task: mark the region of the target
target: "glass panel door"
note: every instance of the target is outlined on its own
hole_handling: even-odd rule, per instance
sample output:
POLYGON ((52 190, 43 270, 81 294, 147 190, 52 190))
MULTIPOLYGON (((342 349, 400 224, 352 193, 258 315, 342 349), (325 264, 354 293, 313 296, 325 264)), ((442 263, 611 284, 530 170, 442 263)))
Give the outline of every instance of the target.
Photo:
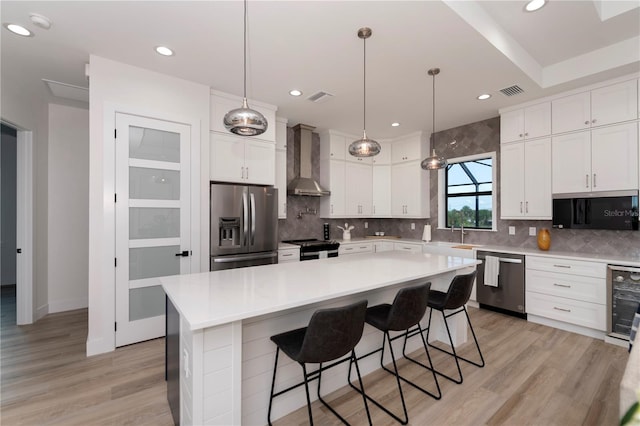
POLYGON ((189 210, 190 202, 189 172, 190 150, 190 126, 125 114, 116 114, 116 260, 116 347, 163 336, 164 332, 165 297, 158 277, 180 274, 190 272, 189 210))

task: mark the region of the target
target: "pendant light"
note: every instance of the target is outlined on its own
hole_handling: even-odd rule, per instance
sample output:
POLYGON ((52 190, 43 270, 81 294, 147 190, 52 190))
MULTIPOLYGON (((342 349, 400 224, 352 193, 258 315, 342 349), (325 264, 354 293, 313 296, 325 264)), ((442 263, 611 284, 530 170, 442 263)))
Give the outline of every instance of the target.
POLYGON ((364 86, 363 95, 363 136, 362 138, 351 143, 348 148, 349 154, 355 157, 371 157, 380 153, 381 147, 377 141, 368 138, 366 134, 366 39, 372 35, 372 31, 369 27, 364 27, 359 29, 357 34, 359 38, 363 39, 364 53, 364 68, 363 88, 364 86))
MULTIPOLYGON (((447 160, 443 157, 437 155, 434 147, 432 150, 432 156, 425 158, 421 163, 421 168, 425 170, 434 170, 441 169, 447 166, 447 160)), ((432 139, 433 146, 435 146, 435 136, 436 132, 435 127, 435 76, 440 73, 440 68, 433 68, 428 70, 428 74, 433 77, 433 95, 432 118, 432 124, 433 128, 432 139)))
POLYGON ((268 123, 265 117, 259 112, 249 108, 246 95, 247 67, 247 0, 244 0, 244 86, 242 107, 231 110, 224 116, 223 122, 226 129, 235 134, 242 136, 255 136, 264 133, 268 127, 268 123))

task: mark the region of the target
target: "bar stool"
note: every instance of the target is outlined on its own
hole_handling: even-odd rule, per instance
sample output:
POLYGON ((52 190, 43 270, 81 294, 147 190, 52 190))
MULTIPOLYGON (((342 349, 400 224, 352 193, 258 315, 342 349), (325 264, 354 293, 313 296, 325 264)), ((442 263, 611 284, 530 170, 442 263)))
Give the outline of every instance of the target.
MULTIPOLYGON (((313 422, 308 382, 318 379, 318 399, 336 416, 344 423, 349 423, 323 400, 320 393, 322 371, 347 361, 355 363, 359 384, 363 386, 354 349, 361 338, 363 332, 367 301, 362 301, 342 307, 317 310, 312 316, 308 326, 272 336, 271 339, 277 346, 268 412, 268 422, 271 426, 271 415, 272 403, 274 398, 300 386, 304 384, 306 393, 309 421, 312 426, 313 422), (281 350, 293 360, 301 365, 303 372, 303 381, 278 392, 274 394, 278 357, 281 350), (318 369, 307 373, 306 363, 319 363, 318 369), (336 361, 323 367, 322 363, 336 361), (337 360, 350 352, 350 356, 337 360)), ((362 392, 369 424, 372 424, 366 398, 362 392)))
POLYGON ((382 347, 360 357, 360 359, 381 351, 380 362, 381 368, 395 376, 403 408, 404 420, 399 417, 370 396, 366 395, 349 381, 351 386, 392 417, 402 424, 408 424, 408 415, 401 384, 401 380, 437 400, 441 398, 441 391, 434 371, 426 342, 419 323, 425 314, 429 297, 431 282, 400 289, 396 295, 392 304, 383 304, 374 306, 367 309, 365 322, 383 332, 382 347), (428 367, 418 361, 405 356, 409 360, 430 370, 437 388, 437 393, 430 392, 399 374, 392 345, 393 340, 404 337, 403 354, 404 355, 408 336, 410 332, 414 335, 419 334, 421 338, 429 363, 428 367), (383 358, 385 345, 388 341, 393 367, 393 371, 384 366, 383 358), (403 333, 391 338, 389 331, 405 331, 403 333))
POLYGON ((453 356, 455 360, 458 372, 458 380, 439 371, 434 371, 439 375, 444 377, 458 384, 463 383, 463 378, 460 366, 459 360, 462 360, 473 365, 484 368, 485 362, 482 354, 465 305, 468 302, 476 275, 476 270, 468 274, 455 276, 452 281, 447 292, 431 291, 429 298, 428 305, 431 309, 429 315, 429 319, 427 331, 427 343, 432 347, 440 351, 453 356), (480 359, 480 363, 475 362, 465 358, 457 354, 455 349, 447 322, 447 318, 462 312, 464 312, 472 334, 480 359), (437 310, 441 312, 447 332, 452 350, 452 352, 440 348, 429 343, 429 331, 431 326, 432 310, 437 310), (456 311, 445 315, 444 310, 456 310, 456 311))

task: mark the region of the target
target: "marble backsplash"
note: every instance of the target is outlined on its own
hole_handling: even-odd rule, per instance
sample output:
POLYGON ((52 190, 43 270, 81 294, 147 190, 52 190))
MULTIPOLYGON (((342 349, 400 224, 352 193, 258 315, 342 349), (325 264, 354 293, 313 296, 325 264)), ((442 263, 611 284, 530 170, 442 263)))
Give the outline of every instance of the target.
MULTIPOLYGON (((309 238, 323 239, 323 223, 330 223, 331 238, 342 238, 342 231, 336 226, 344 226, 345 221, 356 228, 351 231, 352 237, 363 237, 382 230, 387 235, 420 240, 424 224, 432 224, 432 240, 460 242, 460 230, 437 229, 438 218, 437 199, 437 172, 432 171, 430 176, 431 208, 431 219, 324 219, 319 216, 320 198, 313 197, 287 196, 287 220, 279 220, 279 235, 281 240, 309 238), (316 210, 318 214, 305 214, 298 218, 298 213, 307 209, 316 210), (410 228, 413 223, 416 229, 410 228)), ((509 220, 497 219, 497 231, 481 231, 465 230, 465 242, 473 244, 509 246, 535 249, 537 245, 537 236, 529 236, 529 227, 551 229, 551 251, 590 253, 607 255, 640 257, 640 231, 585 230, 555 229, 551 228, 551 221, 509 220), (508 235, 509 226, 515 226, 515 235, 508 235)), ((499 117, 489 119, 436 133, 435 148, 440 155, 451 158, 480 153, 496 151, 499 165, 500 155, 500 122, 499 117), (456 144, 450 144, 454 139, 456 144)), ((288 128, 287 177, 290 182, 299 168, 297 154, 299 147, 299 141, 291 128, 288 128)), ((319 179, 319 136, 314 133, 312 147, 312 173, 315 179, 319 179)), ((497 207, 499 213, 499 185, 495 185, 495 192, 498 202, 497 207)), ((498 167, 498 183, 501 177, 498 167)))

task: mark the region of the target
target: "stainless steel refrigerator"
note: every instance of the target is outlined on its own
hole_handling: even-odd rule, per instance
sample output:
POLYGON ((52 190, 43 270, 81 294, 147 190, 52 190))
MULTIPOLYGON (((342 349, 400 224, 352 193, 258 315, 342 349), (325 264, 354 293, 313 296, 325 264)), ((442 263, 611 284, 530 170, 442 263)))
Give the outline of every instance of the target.
POLYGON ((277 263, 277 252, 278 242, 277 189, 269 187, 211 183, 210 188, 210 271, 277 263))

